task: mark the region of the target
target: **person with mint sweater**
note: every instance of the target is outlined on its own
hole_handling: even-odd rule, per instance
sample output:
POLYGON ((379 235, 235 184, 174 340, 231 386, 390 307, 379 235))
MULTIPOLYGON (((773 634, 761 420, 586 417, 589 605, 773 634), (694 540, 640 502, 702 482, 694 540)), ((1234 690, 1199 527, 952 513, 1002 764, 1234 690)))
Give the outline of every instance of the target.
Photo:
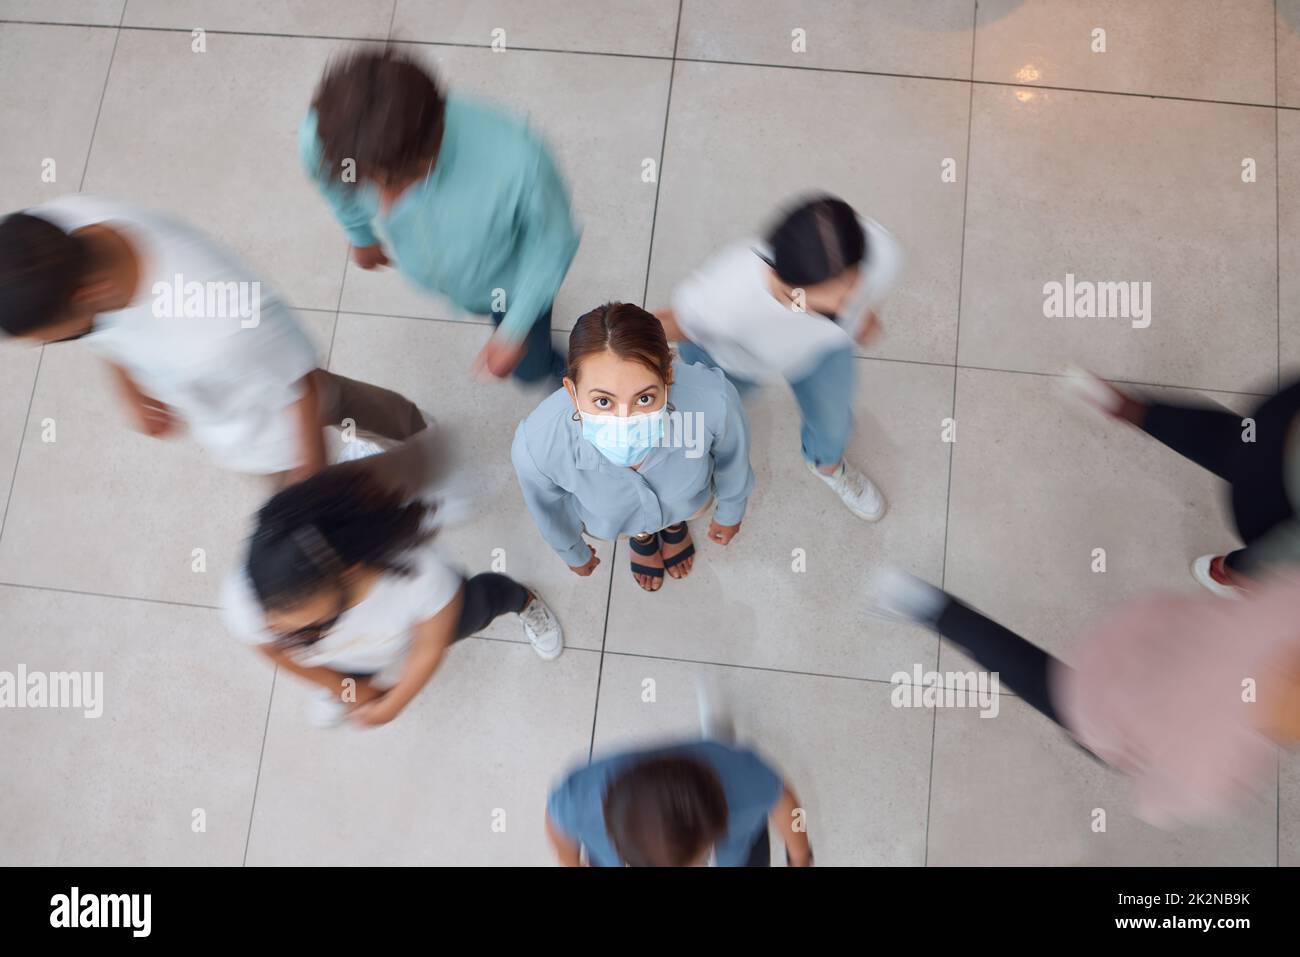
POLYGON ((475 368, 501 378, 512 374, 523 382, 559 381, 564 363, 550 343, 551 306, 578 248, 580 235, 570 210, 568 191, 546 144, 524 123, 480 99, 445 93, 436 79, 421 66, 390 52, 356 51, 328 66, 298 135, 300 157, 351 242, 353 261, 364 270, 390 264, 421 289, 441 295, 466 312, 491 315, 496 331, 477 358, 475 368))

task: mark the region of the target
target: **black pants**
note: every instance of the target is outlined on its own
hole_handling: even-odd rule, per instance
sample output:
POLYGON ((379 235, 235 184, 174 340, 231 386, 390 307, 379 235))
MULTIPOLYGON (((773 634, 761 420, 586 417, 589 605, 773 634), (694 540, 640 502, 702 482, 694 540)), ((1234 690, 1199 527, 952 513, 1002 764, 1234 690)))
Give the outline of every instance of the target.
POLYGON ((1231 484, 1230 499, 1235 526, 1246 547, 1228 554, 1226 562, 1230 568, 1245 570, 1249 565, 1248 553, 1249 545, 1280 522, 1293 518, 1296 512, 1287 494, 1285 484, 1286 438, 1292 422, 1300 411, 1300 383, 1295 383, 1261 403, 1249 416, 1255 421, 1255 442, 1243 442, 1243 417, 1217 406, 1176 405, 1162 402, 1150 403, 1142 425, 1143 430, 1167 446, 1231 484))
POLYGON ((770 867, 770 839, 767 824, 765 822, 760 834, 750 849, 747 861, 744 866, 749 867, 770 867))
POLYGON ((484 629, 491 621, 503 614, 521 612, 531 596, 525 587, 507 576, 496 573, 481 573, 465 581, 463 603, 455 634, 455 640, 461 640, 484 629))
POLYGON ((933 627, 939 634, 964 650, 989 672, 998 672, 999 682, 1056 724, 1062 724, 1049 694, 1048 673, 1056 659, 1034 644, 955 599, 951 599, 933 627))

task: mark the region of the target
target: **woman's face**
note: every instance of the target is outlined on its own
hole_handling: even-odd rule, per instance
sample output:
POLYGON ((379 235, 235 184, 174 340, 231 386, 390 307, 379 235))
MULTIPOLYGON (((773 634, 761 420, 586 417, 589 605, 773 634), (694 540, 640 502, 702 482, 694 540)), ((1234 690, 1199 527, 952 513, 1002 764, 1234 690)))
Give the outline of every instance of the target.
MULTIPOLYGON (((854 266, 821 283, 803 287, 805 312, 834 316, 842 312, 854 290, 860 276, 861 270, 859 266, 854 266)), ((794 301, 796 288, 781 282, 782 289, 787 300, 794 301)))
POLYGON ((600 353, 594 353, 583 358, 576 382, 566 377, 563 382, 577 410, 586 414, 627 416, 653 412, 664 408, 671 379, 671 368, 666 382, 659 374, 640 362, 630 359, 623 359, 608 349, 600 353))
POLYGON ((348 608, 348 590, 345 573, 344 579, 321 588, 306 598, 289 607, 265 611, 266 627, 279 638, 294 644, 309 644, 324 637, 348 608))

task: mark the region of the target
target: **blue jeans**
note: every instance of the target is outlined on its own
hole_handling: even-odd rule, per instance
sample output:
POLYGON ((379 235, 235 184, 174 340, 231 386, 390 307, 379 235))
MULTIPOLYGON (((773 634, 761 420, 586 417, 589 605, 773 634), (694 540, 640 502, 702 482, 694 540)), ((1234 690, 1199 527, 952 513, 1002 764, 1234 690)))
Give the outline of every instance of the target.
MULTIPOLYGON (((838 464, 842 460, 852 432, 856 366, 852 349, 845 347, 836 349, 824 355, 811 372, 799 380, 788 382, 801 409, 802 423, 801 434, 802 452, 805 460, 818 467, 838 464)), ((707 352, 693 342, 679 342, 678 349, 679 358, 688 363, 700 362, 715 368, 717 364, 707 352)), ((742 397, 756 387, 755 383, 727 375, 742 397)))
MULTIPOLYGON (((558 382, 566 373, 566 360, 552 347, 551 336, 552 307, 548 306, 544 313, 533 323, 525 340, 525 352, 512 373, 513 377, 525 383, 536 383, 550 376, 558 382)), ((504 318, 504 313, 492 313, 493 327, 499 327, 504 318)))

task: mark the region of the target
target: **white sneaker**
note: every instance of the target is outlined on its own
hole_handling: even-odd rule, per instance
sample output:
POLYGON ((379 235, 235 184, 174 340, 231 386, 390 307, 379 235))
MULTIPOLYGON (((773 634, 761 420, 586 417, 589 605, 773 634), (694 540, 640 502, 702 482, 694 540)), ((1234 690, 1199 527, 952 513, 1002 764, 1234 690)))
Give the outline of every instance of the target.
POLYGON ((534 593, 530 601, 519 615, 525 632, 535 652, 544 660, 553 660, 559 657, 564 648, 562 631, 559 621, 549 607, 534 593))
POLYGON ((871 591, 875 594, 877 607, 888 617, 932 627, 951 600, 950 596, 941 589, 895 566, 883 566, 872 574, 871 591))
POLYGON ((1242 590, 1235 586, 1223 584, 1215 579, 1211 573, 1211 564, 1218 556, 1210 554, 1198 557, 1192 564, 1191 571, 1194 578, 1209 591, 1220 597, 1234 599, 1242 597, 1242 590))
POLYGON ((1095 413, 1099 413, 1112 420, 1120 419, 1124 396, 1107 382, 1086 369, 1072 365, 1064 370, 1061 378, 1057 379, 1057 387, 1059 392, 1076 405, 1095 413))
POLYGON ((849 510, 860 519, 873 522, 877 521, 885 514, 886 504, 881 492, 866 475, 845 460, 836 473, 828 475, 822 472, 812 463, 804 460, 808 469, 834 490, 849 510))
POLYGON ((695 681, 698 708, 702 738, 726 743, 735 742, 735 732, 734 721, 722 695, 718 691, 715 684, 709 679, 697 674, 695 681))
POLYGON ((343 724, 347 717, 349 709, 337 693, 321 688, 315 691, 308 705, 307 712, 307 720, 313 727, 322 728, 333 728, 343 724))

